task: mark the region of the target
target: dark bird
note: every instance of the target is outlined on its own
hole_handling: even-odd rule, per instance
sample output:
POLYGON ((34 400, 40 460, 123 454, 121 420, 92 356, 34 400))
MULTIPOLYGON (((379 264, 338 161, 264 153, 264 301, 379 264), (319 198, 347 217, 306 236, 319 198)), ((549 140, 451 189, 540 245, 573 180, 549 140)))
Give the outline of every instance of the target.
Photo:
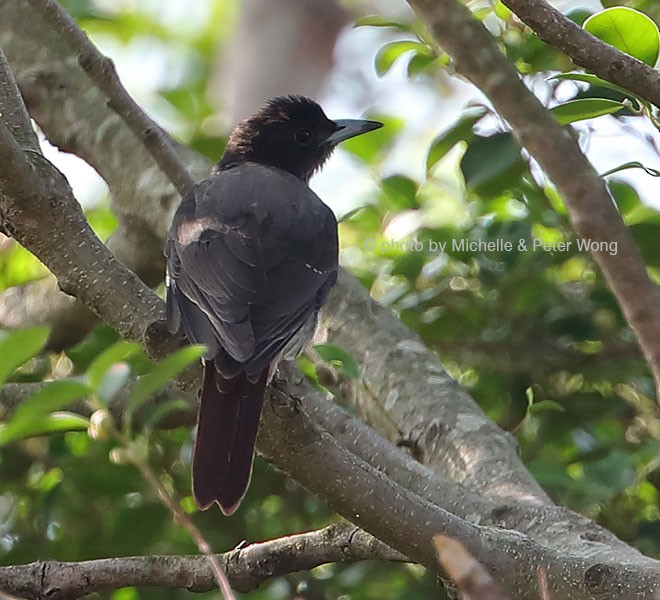
POLYGON ((338 265, 337 223, 334 214, 308 186, 309 178, 323 165, 339 142, 383 126, 380 122, 361 120, 329 120, 316 102, 304 97, 291 96, 272 99, 257 113, 238 124, 229 137, 225 152, 209 178, 197 184, 184 198, 172 222, 165 248, 167 259, 167 314, 170 331, 176 332, 182 327, 189 341, 207 345, 192 471, 193 495, 202 510, 216 502, 227 516, 237 509, 249 485, 256 437, 265 390, 280 359, 294 359, 314 335, 318 314, 336 280, 338 265))

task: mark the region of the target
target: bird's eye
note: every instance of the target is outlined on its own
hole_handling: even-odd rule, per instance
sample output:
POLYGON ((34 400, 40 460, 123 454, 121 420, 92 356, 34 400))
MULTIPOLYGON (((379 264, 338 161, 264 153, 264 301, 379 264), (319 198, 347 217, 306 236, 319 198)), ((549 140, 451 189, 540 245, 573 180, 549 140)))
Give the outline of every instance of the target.
POLYGON ((311 142, 312 138, 312 132, 308 129, 302 128, 295 131, 294 138, 297 143, 301 145, 307 145, 311 142))

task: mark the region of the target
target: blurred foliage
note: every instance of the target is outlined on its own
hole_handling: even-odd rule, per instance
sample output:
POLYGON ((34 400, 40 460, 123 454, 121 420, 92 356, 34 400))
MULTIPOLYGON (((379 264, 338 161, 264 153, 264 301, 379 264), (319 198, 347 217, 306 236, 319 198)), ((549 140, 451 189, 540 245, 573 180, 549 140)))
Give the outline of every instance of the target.
MULTIPOLYGON (((344 149, 374 178, 378 193, 341 218, 342 260, 380 301, 390 307, 439 355, 449 370, 494 420, 517 436, 525 463, 554 500, 590 516, 645 552, 660 558, 660 421, 653 397, 653 381, 617 305, 588 253, 578 247, 561 199, 526 156, 489 106, 471 106, 428 144, 418 178, 391 168, 398 138, 407 125, 398 117, 373 114, 387 127, 345 144, 344 149)), ((101 413, 130 375, 143 377, 142 389, 132 395, 135 409, 169 378, 161 366, 153 366, 135 345, 118 342, 115 332, 100 324, 81 343, 58 354, 42 352, 46 332, 38 328, 0 339, 1 376, 20 382, 69 380, 30 401, 40 409, 1 417, 6 443, 0 450, 0 562, 9 565, 49 557, 66 560, 149 553, 196 553, 193 543, 167 512, 134 466, 122 460, 117 436, 107 435, 105 419, 93 418, 89 430, 58 431, 50 416, 61 411, 71 399, 85 397, 89 415, 101 413)), ((156 3, 98 3, 87 0, 69 0, 63 3, 91 33, 125 45, 146 40, 169 57, 180 54, 185 67, 159 94, 184 141, 213 160, 221 154, 224 139, 205 93, 217 42, 229 34, 236 9, 235 1, 208 0, 208 17, 191 28, 166 20, 156 3)), ((148 460, 216 550, 230 549, 243 540, 255 541, 325 526, 335 518, 320 502, 258 458, 249 494, 235 517, 225 518, 216 510, 197 512, 190 496, 191 431, 180 429, 159 431, 153 427, 145 434, 122 430, 131 442, 148 434, 148 460)), ((588 73, 574 73, 571 61, 530 34, 499 2, 472 3, 511 60, 533 85, 543 84, 544 96, 563 122, 586 121, 577 131, 585 142, 592 118, 612 112, 622 127, 647 119, 656 122, 654 109, 625 90, 614 89, 588 73)), ((441 592, 434 578, 415 566, 363 563, 349 566, 331 565, 272 581, 246 596, 259 600, 302 598, 398 599, 439 597, 441 592)), ((447 71, 448 58, 436 50, 422 24, 368 16, 360 24, 393 33, 373 62, 382 75, 402 61, 415 84, 433 90, 447 71)), ((660 215, 644 205, 633 187, 611 176, 607 179, 614 201, 640 247, 652 277, 660 283, 660 215)), ((5 289, 46 275, 43 266, 15 243, 3 239, 0 249, 0 289, 5 289)), ((359 359, 332 345, 316 347, 323 359, 355 378, 359 359)), ((107 594, 116 600, 190 597, 187 592, 140 589, 107 594)), ((96 232, 105 239, 117 225, 106 207, 88 214, 96 232)), ((624 5, 642 11, 657 22, 660 12, 654 0, 603 3, 604 7, 624 5)), ((180 405, 174 404, 150 415, 152 424, 180 405)), ((180 368, 192 355, 167 363, 167 370, 180 368)), ((570 15, 581 24, 591 15, 582 10, 570 15)), ((314 377, 314 366, 304 358, 300 365, 314 377)))

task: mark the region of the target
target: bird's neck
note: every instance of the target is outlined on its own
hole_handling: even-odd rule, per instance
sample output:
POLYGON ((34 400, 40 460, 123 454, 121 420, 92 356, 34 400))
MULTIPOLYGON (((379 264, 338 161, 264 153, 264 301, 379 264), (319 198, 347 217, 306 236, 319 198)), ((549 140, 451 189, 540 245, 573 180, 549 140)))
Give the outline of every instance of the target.
POLYGON ((252 157, 238 157, 230 153, 225 153, 213 169, 213 173, 216 174, 230 170, 243 164, 255 164, 270 169, 287 172, 308 184, 315 170, 313 169, 303 173, 294 172, 278 164, 252 159, 252 157))

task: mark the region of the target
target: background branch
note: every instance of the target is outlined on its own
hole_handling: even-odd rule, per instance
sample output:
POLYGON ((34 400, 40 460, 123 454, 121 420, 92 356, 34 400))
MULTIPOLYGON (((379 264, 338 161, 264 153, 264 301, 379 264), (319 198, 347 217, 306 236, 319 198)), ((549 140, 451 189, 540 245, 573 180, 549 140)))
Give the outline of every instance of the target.
POLYGON ((57 31, 61 34, 61 39, 67 43, 76 54, 79 64, 108 99, 109 104, 123 119, 142 143, 149 149, 163 171, 170 179, 181 195, 185 194, 195 183, 186 170, 181 168, 180 163, 169 142, 161 133, 160 128, 146 114, 127 92, 121 83, 111 60, 101 54, 74 20, 61 6, 56 0, 27 0, 36 11, 57 31))
MULTIPOLYGON (((164 274, 164 236, 180 196, 143 144, 135 143, 136 136, 115 111, 108 107, 107 99, 79 66, 76 55, 54 30, 23 0, 7 0, 0 3, 0 46, 5 50, 31 115, 40 126, 52 144, 65 151, 77 154, 97 170, 109 186, 111 208, 119 225, 106 244, 116 257, 150 286, 161 284, 164 274)), ((55 278, 48 278, 12 288, 0 294, 0 327, 13 329, 48 323, 52 328, 49 344, 56 349, 71 345, 83 337, 96 322, 94 313, 59 290, 55 278)), ((196 179, 206 176, 211 166, 192 150, 170 141, 196 179)))
POLYGON ((604 250, 592 251, 594 258, 636 337, 656 383, 656 397, 660 402, 660 290, 650 281, 640 252, 617 210, 604 182, 596 173, 582 152, 570 128, 563 128, 522 82, 515 67, 498 49, 492 37, 481 23, 474 19, 467 8, 455 0, 408 0, 410 4, 428 24, 437 42, 453 59, 457 72, 466 77, 486 94, 499 114, 507 121, 520 144, 528 150, 556 186, 565 203, 575 232, 584 239, 596 243, 616 243, 617 253, 611 254, 604 250))

